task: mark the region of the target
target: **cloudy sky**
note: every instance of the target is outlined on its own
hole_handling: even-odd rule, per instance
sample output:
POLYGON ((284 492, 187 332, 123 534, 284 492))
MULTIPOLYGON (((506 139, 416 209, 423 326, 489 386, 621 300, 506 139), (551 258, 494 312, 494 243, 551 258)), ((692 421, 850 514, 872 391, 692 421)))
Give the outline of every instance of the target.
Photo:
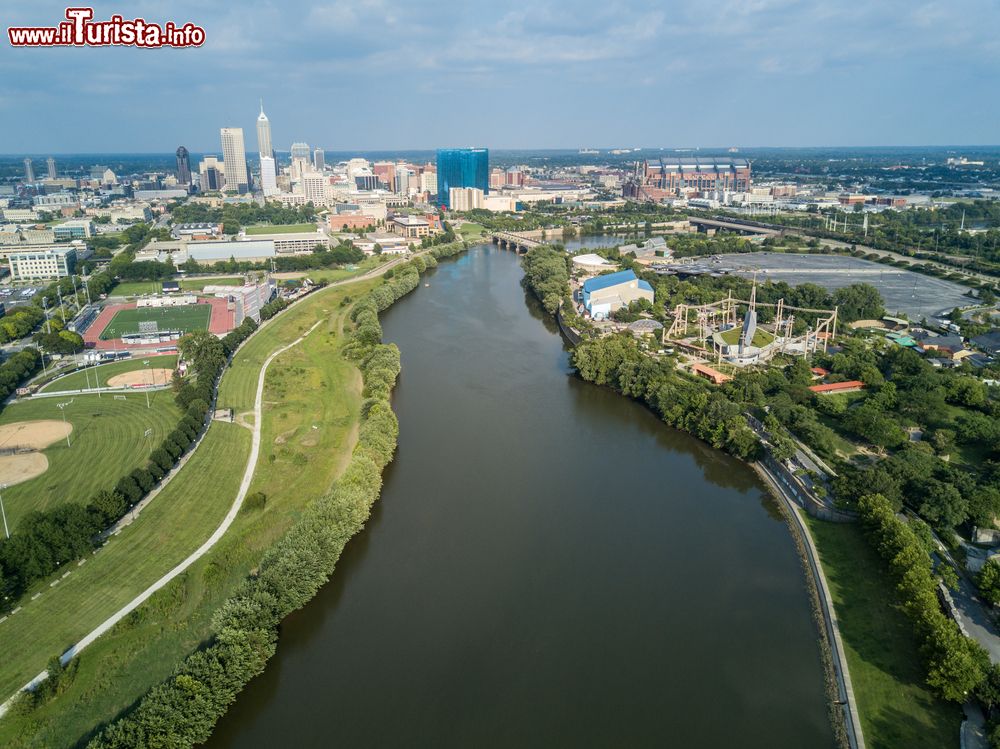
POLYGON ((585 0, 464 0, 334 0, 327 2, 287 0, 96 2, 96 20, 116 14, 160 22, 193 22, 206 28, 207 41, 201 49, 12 49, 6 39, 6 26, 54 25, 64 18, 65 0, 3 0, 4 39, 0 44, 0 152, 170 151, 182 142, 194 151, 217 151, 220 126, 243 126, 251 151, 258 98, 263 98, 279 151, 298 139, 336 151, 474 145, 496 148, 981 144, 1000 144, 1000 4, 995 0, 881 0, 869 3, 781 0, 715 0, 708 2, 585 0))

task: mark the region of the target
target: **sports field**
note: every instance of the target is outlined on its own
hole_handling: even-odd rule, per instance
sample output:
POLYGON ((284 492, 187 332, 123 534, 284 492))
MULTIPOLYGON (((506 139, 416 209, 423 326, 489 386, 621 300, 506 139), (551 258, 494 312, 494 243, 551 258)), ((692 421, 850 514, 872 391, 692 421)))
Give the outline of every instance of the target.
MULTIPOLYGON (((144 361, 149 361, 149 369, 175 369, 177 364, 177 355, 161 355, 146 358, 139 356, 121 361, 81 369, 53 380, 41 388, 39 392, 55 392, 88 389, 86 388, 113 386, 110 380, 123 374, 145 369, 144 361)), ((169 384, 169 376, 166 381, 157 380, 154 384, 169 384)))
POLYGON ((317 230, 316 224, 312 224, 302 223, 303 224, 281 225, 268 225, 250 226, 245 228, 245 234, 250 235, 314 232, 317 230))
POLYGON ((101 341, 119 338, 123 335, 140 332, 140 322, 155 322, 159 331, 176 330, 187 332, 208 329, 212 306, 200 303, 181 307, 146 308, 123 309, 118 311, 100 334, 101 341))
MULTIPOLYGON (((139 392, 125 394, 79 395, 66 398, 50 398, 22 400, 7 406, 0 415, 0 436, 5 425, 50 422, 61 425, 63 413, 56 404, 69 403, 64 409, 66 420, 72 427, 69 447, 62 437, 40 450, 48 462, 47 469, 36 477, 10 486, 3 491, 4 506, 12 531, 27 512, 49 508, 68 501, 86 503, 97 490, 113 487, 122 475, 145 463, 152 450, 175 428, 180 415, 170 390, 149 392, 150 409, 146 407, 146 394, 139 392)), ((9 444, 20 444, 24 439, 13 435, 9 444)), ((8 477, 0 475, 0 483, 13 483, 8 477)))

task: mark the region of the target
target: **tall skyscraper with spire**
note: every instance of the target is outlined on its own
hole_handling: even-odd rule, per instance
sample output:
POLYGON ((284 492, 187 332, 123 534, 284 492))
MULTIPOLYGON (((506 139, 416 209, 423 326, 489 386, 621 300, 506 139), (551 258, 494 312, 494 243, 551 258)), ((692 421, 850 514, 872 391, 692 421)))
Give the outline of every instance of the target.
POLYGON ((226 181, 226 189, 242 194, 249 192, 249 181, 243 132, 242 128, 221 128, 221 134, 222 148, 224 160, 226 181))
POLYGON ((176 154, 176 174, 178 182, 186 187, 192 183, 189 152, 184 145, 177 147, 176 154))
POLYGON ((257 127, 258 149, 260 157, 265 157, 274 158, 269 120, 264 112, 261 99, 260 108, 260 113, 257 119, 257 127))
POLYGON ((54 157, 48 157, 47 162, 47 168, 48 178, 54 180, 57 176, 56 163, 54 157))

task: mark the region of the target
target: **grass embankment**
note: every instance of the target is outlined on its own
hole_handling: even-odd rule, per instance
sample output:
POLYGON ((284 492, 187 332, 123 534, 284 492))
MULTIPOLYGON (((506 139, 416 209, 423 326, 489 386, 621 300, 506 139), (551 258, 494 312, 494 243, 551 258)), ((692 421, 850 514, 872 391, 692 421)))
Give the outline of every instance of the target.
POLYGON ((302 224, 282 225, 262 225, 245 227, 245 233, 248 235, 260 235, 279 234, 309 232, 317 232, 317 225, 313 223, 300 223, 302 224))
POLYGON ((893 749, 897 747, 937 749, 957 745, 962 714, 960 708, 939 699, 925 686, 921 659, 909 622, 895 604, 896 592, 886 576, 884 564, 867 542, 856 524, 828 523, 807 517, 807 522, 817 548, 835 606, 866 743, 869 749, 893 749))
MULTIPOLYGON (((108 380, 117 375, 145 369, 144 361, 149 361, 149 369, 175 369, 177 365, 177 355, 155 355, 153 356, 138 356, 121 361, 90 367, 76 371, 53 380, 41 388, 39 392, 55 392, 108 386, 108 380)), ((169 377, 166 383, 156 380, 157 385, 170 383, 169 377)))
POLYGON ((467 222, 458 227, 458 232, 462 239, 467 240, 472 240, 481 237, 485 231, 484 227, 479 224, 471 222, 467 222))
MULTIPOLYGON (((774 341, 774 337, 771 333, 759 328, 755 330, 751 345, 758 347, 766 346, 774 341)), ((735 345, 739 342, 742 332, 742 328, 737 327, 721 332, 720 337, 729 345, 735 345)))
MULTIPOLYGON (((352 451, 361 403, 359 370, 338 355, 342 340, 339 333, 349 306, 340 306, 346 295, 356 298, 376 284, 377 280, 317 292, 270 322, 237 353, 221 384, 218 404, 234 408, 237 414, 252 410, 260 366, 271 352, 297 338, 319 319, 328 320, 299 345, 279 356, 268 369, 263 402, 262 450, 252 491, 262 491, 268 496, 264 510, 244 510, 222 540, 209 553, 81 655, 74 683, 55 701, 28 714, 13 715, 0 721, 0 746, 72 746, 102 721, 110 720, 171 673, 180 660, 201 645, 211 632, 210 616, 259 562, 265 550, 289 528, 306 504, 327 490, 352 451)), ((160 536, 183 535, 185 548, 164 564, 164 572, 200 544, 213 531, 232 502, 248 456, 250 431, 238 424, 213 424, 211 429, 237 435, 238 449, 226 457, 194 465, 205 445, 177 479, 208 493, 198 497, 157 498, 135 523, 160 536), (207 519, 175 518, 166 511, 177 502, 213 507, 213 516, 207 519), (154 509, 165 515, 152 517, 154 509)), ((30 674, 36 673, 59 647, 46 649, 29 645, 34 656, 30 674)), ((9 640, 3 628, 25 611, 0 626, 3 641, 31 643, 24 630, 9 640)), ((149 572, 138 589, 121 596, 125 602, 163 573, 149 572)), ((117 561, 122 568, 135 563, 135 555, 147 553, 138 547, 117 561)), ((120 604, 106 606, 95 624, 112 613, 120 604)), ((118 586, 118 573, 110 572, 105 585, 118 586)), ((27 678, 10 685, 3 694, 10 693, 27 678)), ((76 639, 72 635, 61 640, 64 646, 76 639)), ((9 666, 2 664, 0 676, 5 676, 9 666)), ((111 546, 94 558, 111 553, 111 546)))
MULTIPOLYGON (((126 394, 126 400, 117 400, 111 395, 75 395, 71 397, 22 400, 7 406, 0 415, 0 424, 37 420, 59 420, 63 417, 57 404, 73 401, 64 408, 66 420, 73 424, 70 448, 62 438, 42 451, 48 460, 48 469, 39 476, 3 490, 4 506, 11 529, 30 511, 47 509, 67 501, 86 503, 98 490, 112 488, 124 474, 145 463, 153 449, 177 426, 180 415, 171 391, 157 391, 149 394, 150 409, 146 407, 145 395, 139 392, 126 394), (147 429, 153 430, 149 436, 144 436, 147 429)), ((0 641, 6 641, 5 627, 9 622, 0 625, 0 641)), ((7 653, 0 661, 1 672, 11 654, 7 653)))

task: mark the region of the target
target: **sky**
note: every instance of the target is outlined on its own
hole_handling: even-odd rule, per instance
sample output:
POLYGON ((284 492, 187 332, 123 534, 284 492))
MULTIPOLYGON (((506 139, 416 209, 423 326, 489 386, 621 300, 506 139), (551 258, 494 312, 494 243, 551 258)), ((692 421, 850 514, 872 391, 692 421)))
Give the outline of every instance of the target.
POLYGON ((67 5, 46 0, 3 0, 4 39, 0 41, 0 153, 167 152, 184 143, 192 152, 219 151, 219 127, 243 126, 248 152, 256 150, 255 122, 260 98, 271 121, 274 148, 284 151, 296 140, 338 151, 414 149, 472 145, 505 148, 937 145, 1000 144, 1000 3, 995 0, 883 0, 867 3, 781 0, 643 1, 635 0, 446 0, 328 0, 138 1, 94 4, 96 21, 115 14, 158 22, 195 23, 207 31, 203 47, 183 49, 87 48, 12 48, 6 37, 7 26, 57 25, 67 5))

